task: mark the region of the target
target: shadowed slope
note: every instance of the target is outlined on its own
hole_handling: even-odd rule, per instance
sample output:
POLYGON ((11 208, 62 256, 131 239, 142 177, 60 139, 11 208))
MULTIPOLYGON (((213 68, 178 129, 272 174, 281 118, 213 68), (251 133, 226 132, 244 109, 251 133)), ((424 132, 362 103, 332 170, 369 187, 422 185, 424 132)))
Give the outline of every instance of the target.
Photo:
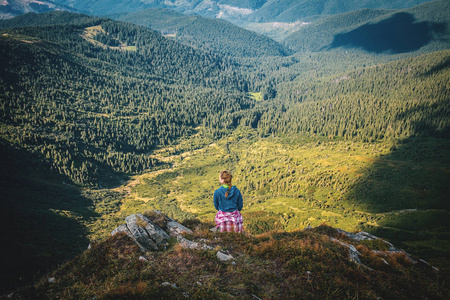
POLYGON ((385 52, 398 53, 403 53, 417 50, 431 42, 433 38, 433 33, 441 33, 445 31, 447 26, 446 24, 442 24, 427 22, 415 22, 413 15, 406 13, 397 13, 390 18, 375 24, 367 24, 360 27, 347 33, 337 34, 329 48, 336 48, 340 47, 349 48, 360 48, 370 52, 381 53, 385 52))

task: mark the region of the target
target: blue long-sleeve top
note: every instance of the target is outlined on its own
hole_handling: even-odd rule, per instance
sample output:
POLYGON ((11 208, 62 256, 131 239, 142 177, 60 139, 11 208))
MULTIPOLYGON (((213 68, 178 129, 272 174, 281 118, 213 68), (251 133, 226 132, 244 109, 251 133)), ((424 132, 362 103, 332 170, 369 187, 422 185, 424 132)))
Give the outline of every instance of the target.
POLYGON ((227 188, 223 186, 219 187, 214 193, 214 205, 216 210, 220 210, 226 212, 231 212, 236 210, 241 211, 243 204, 243 199, 241 193, 237 187, 232 186, 230 190, 227 198, 225 198, 225 194, 227 190, 227 188))

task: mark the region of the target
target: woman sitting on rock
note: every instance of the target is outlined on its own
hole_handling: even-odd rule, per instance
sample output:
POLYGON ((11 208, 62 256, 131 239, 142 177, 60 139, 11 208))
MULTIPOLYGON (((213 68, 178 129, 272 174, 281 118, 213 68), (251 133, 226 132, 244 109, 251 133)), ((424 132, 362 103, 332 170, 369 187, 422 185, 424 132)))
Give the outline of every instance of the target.
POLYGON ((214 192, 214 206, 218 211, 215 217, 216 225, 220 232, 235 232, 242 233, 243 229, 243 219, 240 213, 243 206, 243 199, 241 193, 238 188, 232 185, 232 176, 230 172, 226 171, 221 171, 219 177, 219 181, 223 185, 214 192))

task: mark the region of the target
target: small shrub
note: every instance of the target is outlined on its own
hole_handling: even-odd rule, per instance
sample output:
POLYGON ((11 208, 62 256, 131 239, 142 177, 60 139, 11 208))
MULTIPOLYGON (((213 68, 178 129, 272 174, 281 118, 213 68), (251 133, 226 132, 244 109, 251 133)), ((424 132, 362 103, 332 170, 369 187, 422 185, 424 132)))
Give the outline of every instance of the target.
POLYGON ((390 248, 389 244, 384 241, 380 239, 374 239, 372 240, 364 240, 360 241, 360 244, 365 246, 371 250, 386 251, 390 248))

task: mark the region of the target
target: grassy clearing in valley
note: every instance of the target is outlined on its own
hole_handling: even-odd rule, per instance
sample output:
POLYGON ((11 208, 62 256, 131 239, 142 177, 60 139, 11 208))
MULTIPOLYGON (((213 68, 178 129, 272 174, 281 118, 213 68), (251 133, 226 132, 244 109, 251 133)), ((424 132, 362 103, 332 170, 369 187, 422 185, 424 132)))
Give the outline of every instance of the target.
POLYGON ((443 140, 421 139, 400 142, 368 143, 305 136, 291 137, 269 137, 261 139, 250 129, 241 129, 213 144, 199 135, 182 144, 155 153, 155 158, 165 162, 170 167, 134 177, 116 213, 101 218, 117 220, 113 224, 121 223, 126 215, 136 212, 157 209, 179 220, 194 218, 208 222, 214 221, 215 212, 211 195, 218 186, 218 173, 225 168, 234 174, 233 183, 242 191, 244 198, 243 214, 247 231, 254 234, 275 230, 294 231, 309 226, 317 226, 324 224, 347 230, 366 230, 388 239, 414 253, 421 253, 426 258, 439 263, 439 259, 433 260, 436 254, 443 256, 448 255, 448 245, 439 241, 447 240, 449 224, 448 204, 445 195, 445 183, 449 182, 447 142, 443 140))

